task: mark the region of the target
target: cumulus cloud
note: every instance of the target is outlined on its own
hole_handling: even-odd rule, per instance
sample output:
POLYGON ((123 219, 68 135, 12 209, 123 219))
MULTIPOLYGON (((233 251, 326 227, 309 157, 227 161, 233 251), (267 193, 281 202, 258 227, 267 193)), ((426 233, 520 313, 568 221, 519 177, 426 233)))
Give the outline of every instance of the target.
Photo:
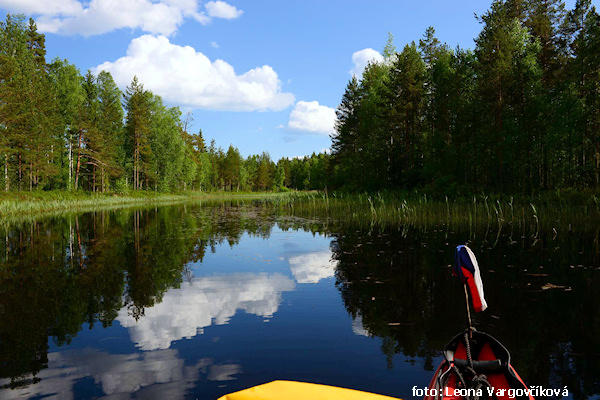
POLYGON ((120 310, 117 319, 123 327, 128 328, 131 340, 142 350, 168 349, 173 341, 192 337, 203 332, 203 328, 213 325, 226 325, 239 309, 248 313, 267 318, 273 316, 281 302, 281 292, 294 290, 295 284, 290 278, 277 274, 270 275, 262 274, 234 274, 223 276, 196 278, 190 282, 183 283, 179 289, 172 289, 165 294, 162 302, 145 310, 145 316, 136 321, 125 309, 120 310))
POLYGON ((288 126, 290 129, 328 135, 333 132, 336 118, 335 109, 321 105, 316 101, 307 102, 305 101, 298 101, 291 113, 289 119, 288 126))
POLYGON ((228 19, 233 19, 237 18, 242 15, 243 11, 237 9, 236 7, 232 6, 225 2, 221 1, 209 1, 205 6, 207 12, 210 17, 228 19))
POLYGON ((249 111, 282 110, 294 103, 294 94, 282 92, 281 81, 272 67, 266 65, 252 69, 240 75, 236 74, 234 67, 219 58, 213 62, 205 55, 189 46, 173 45, 166 36, 145 35, 132 40, 125 56, 113 62, 106 62, 94 68, 95 74, 103 70, 110 72, 118 85, 123 88, 130 83, 134 75, 149 89, 166 100, 182 106, 225 111, 249 111))
POLYGON ((320 252, 308 253, 289 257, 288 261, 290 266, 291 271, 295 279, 299 283, 317 283, 321 280, 334 276, 336 266, 338 263, 331 258, 331 251, 322 251, 320 252))
POLYGON ((38 27, 40 31, 67 35, 76 34, 87 36, 102 34, 123 28, 137 29, 154 34, 172 35, 185 20, 190 18, 204 25, 210 23, 213 18, 220 18, 231 19, 240 17, 243 12, 223 1, 211 1, 205 4, 205 10, 201 10, 197 0, 130 0, 126 1, 116 0, 92 0, 88 3, 75 0, 0 0, 0 6, 13 12, 25 13, 36 17, 38 27))
POLYGON ((350 75, 356 75, 358 79, 361 77, 364 70, 368 63, 373 61, 378 62, 383 62, 383 56, 377 51, 371 48, 367 48, 353 53, 352 58, 352 62, 354 63, 354 67, 350 71, 350 75))
POLYGON ((7 10, 19 12, 26 14, 49 15, 57 15, 62 14, 71 15, 81 13, 83 9, 82 4, 76 0, 47 0, 43 1, 35 0, 0 0, 0 7, 7 9, 7 10))

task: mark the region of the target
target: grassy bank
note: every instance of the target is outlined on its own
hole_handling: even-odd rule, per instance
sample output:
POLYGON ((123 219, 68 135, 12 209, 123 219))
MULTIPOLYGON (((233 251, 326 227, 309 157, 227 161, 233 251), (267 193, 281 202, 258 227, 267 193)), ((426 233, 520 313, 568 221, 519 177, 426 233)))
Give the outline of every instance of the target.
POLYGON ((85 192, 49 191, 33 191, 31 192, 9 192, 0 194, 0 217, 40 214, 59 211, 94 211, 101 208, 119 208, 125 206, 164 204, 175 203, 198 200, 218 200, 239 199, 256 200, 263 199, 267 201, 291 196, 291 193, 276 193, 268 192, 258 193, 236 192, 217 192, 213 193, 201 192, 187 192, 179 194, 166 194, 142 191, 132 192, 125 195, 116 193, 98 194, 85 192))
POLYGON ((569 232, 587 230, 597 230, 600 225, 600 193, 587 191, 547 192, 533 196, 506 196, 476 195, 468 198, 448 199, 434 199, 418 193, 370 193, 357 194, 314 192, 189 192, 178 194, 165 194, 141 191, 125 195, 113 194, 94 194, 87 192, 8 192, 0 194, 0 221, 5 222, 78 212, 98 211, 129 207, 142 207, 190 202, 211 202, 231 201, 254 204, 276 209, 282 215, 292 215, 311 220, 350 223, 356 223, 363 226, 398 226, 445 227, 449 229, 468 226, 472 230, 500 231, 508 229, 518 236, 537 237, 541 231, 552 232, 569 232))

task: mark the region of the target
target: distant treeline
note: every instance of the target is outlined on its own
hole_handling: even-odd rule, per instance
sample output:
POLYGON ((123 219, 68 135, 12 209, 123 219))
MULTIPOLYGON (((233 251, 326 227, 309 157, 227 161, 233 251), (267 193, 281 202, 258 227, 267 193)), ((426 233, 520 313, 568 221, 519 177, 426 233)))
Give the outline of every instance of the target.
POLYGON ((600 186, 600 17, 590 0, 577 0, 573 10, 567 11, 562 0, 496 0, 485 14, 478 17, 483 29, 475 40, 475 50, 453 49, 436 39, 434 29, 430 27, 419 42, 406 45, 400 53, 395 50, 391 36, 384 50, 384 62, 370 64, 359 78, 349 82, 337 111, 338 120, 333 140, 333 176, 336 184, 362 190, 422 187, 437 193, 489 190, 515 193, 568 187, 585 188, 600 186))
POLYGON ((65 60, 56 59, 46 63, 45 36, 37 32, 36 22, 21 15, 8 15, 5 21, 0 23, 0 160, 0 190, 20 190, 51 189, 100 191, 153 190, 167 192, 187 190, 280 190, 287 186, 299 189, 324 188, 326 154, 321 154, 301 159, 282 159, 275 163, 267 152, 244 159, 232 144, 227 151, 216 147, 214 140, 207 146, 200 130, 196 135, 187 131, 192 120, 191 113, 183 116, 178 107, 167 108, 160 97, 148 91, 135 76, 124 94, 119 90, 110 73, 102 71, 96 76, 89 70, 83 77, 76 67, 65 60))

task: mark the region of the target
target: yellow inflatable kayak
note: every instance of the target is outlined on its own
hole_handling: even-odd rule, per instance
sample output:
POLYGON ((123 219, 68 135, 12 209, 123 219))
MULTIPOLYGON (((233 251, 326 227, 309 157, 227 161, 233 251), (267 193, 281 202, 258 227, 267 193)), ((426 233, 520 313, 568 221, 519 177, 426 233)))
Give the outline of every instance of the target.
POLYGON ((324 385, 299 382, 289 381, 274 381, 272 382, 250 388, 220 397, 218 400, 398 400, 398 399, 386 396, 354 390, 324 385))

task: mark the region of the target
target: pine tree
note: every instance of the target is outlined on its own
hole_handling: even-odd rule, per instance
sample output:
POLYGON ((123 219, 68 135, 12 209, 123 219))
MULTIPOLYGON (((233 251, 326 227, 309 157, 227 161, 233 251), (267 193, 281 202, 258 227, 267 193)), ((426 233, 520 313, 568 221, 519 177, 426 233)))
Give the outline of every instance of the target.
POLYGON ((591 185, 600 186, 600 87, 599 83, 600 77, 600 16, 597 12, 595 7, 591 6, 586 16, 585 22, 581 36, 578 40, 580 44, 580 50, 578 56, 582 59, 580 64, 582 67, 580 72, 581 80, 581 91, 584 104, 586 127, 584 141, 584 157, 583 164, 589 172, 587 178, 591 185))
POLYGON ((431 26, 426 29, 423 38, 419 40, 419 47, 423 61, 425 62, 427 68, 430 68, 433 63, 439 56, 441 52, 447 50, 447 46, 442 44, 439 40, 435 35, 435 29, 431 26))
POLYGON ((35 61, 39 69, 44 69, 46 66, 46 62, 45 58, 46 54, 45 43, 45 36, 37 32, 37 25, 34 20, 30 17, 27 32, 27 46, 32 53, 35 61))
POLYGON ((230 145, 223 161, 223 174, 224 180, 230 192, 235 185, 239 190, 240 175, 240 171, 242 159, 238 149, 231 145, 230 145))
POLYGON ((543 73, 543 81, 548 90, 555 85, 556 80, 560 78, 559 74, 562 68, 560 56, 563 52, 560 48, 560 27, 562 26, 565 15, 565 6, 563 0, 530 0, 530 12, 525 24, 529 28, 533 39, 537 38, 541 48, 538 57, 538 63, 542 69, 543 73))
MULTIPOLYGON (((482 147, 488 150, 484 157, 488 162, 482 167, 486 171, 483 184, 504 188, 505 182, 514 182, 514 179, 505 179, 506 167, 514 165, 506 160, 514 157, 513 150, 521 150, 528 147, 520 142, 524 128, 518 125, 523 121, 524 110, 531 96, 525 91, 531 91, 538 79, 537 54, 540 46, 531 37, 526 28, 516 18, 512 17, 506 4, 497 0, 492 5, 490 11, 483 15, 480 20, 484 25, 483 29, 476 40, 477 72, 478 93, 482 110, 479 125, 482 129, 482 147)), ((538 132, 536 144, 543 146, 541 138, 544 132, 538 132)))
POLYGON ((98 74, 96 82, 96 90, 98 94, 99 108, 99 122, 98 127, 102 140, 101 155, 102 163, 100 167, 101 171, 101 190, 105 191, 108 186, 108 177, 115 178, 122 173, 124 157, 123 149, 123 110, 121 102, 122 94, 113 79, 110 73, 103 71, 98 74))
POLYGON ((391 32, 388 32, 388 38, 385 46, 384 47, 382 54, 385 60, 389 62, 393 61, 393 57, 397 52, 396 47, 394 43, 394 38, 391 32))
POLYGON ((30 74, 28 80, 30 96, 28 100, 28 107, 31 114, 28 139, 29 185, 29 190, 42 185, 45 180, 56 172, 56 167, 54 161, 54 148, 58 148, 57 142, 59 138, 57 133, 58 125, 58 108, 57 97, 48 75, 48 70, 45 59, 45 36, 37 32, 37 26, 31 18, 26 32, 28 53, 27 58, 27 65, 21 67, 30 74))
POLYGON ((271 160, 270 156, 267 152, 263 152, 258 158, 258 163, 255 181, 255 186, 260 190, 264 191, 273 186, 273 182, 274 166, 271 160))
POLYGON ((147 186, 149 175, 147 168, 151 151, 149 140, 150 128, 150 120, 151 116, 150 111, 151 93, 145 90, 142 85, 135 75, 127 89, 124 99, 125 108, 127 112, 125 125, 126 135, 126 145, 128 157, 131 161, 131 171, 133 179, 133 187, 135 191, 141 189, 145 180, 147 186))
POLYGON ((83 78, 77 68, 66 60, 61 60, 57 58, 49 65, 49 73, 57 94, 59 118, 61 129, 59 133, 61 146, 64 150, 64 154, 61 154, 62 176, 58 178, 62 181, 61 186, 70 190, 73 186, 73 182, 74 164, 73 159, 74 149, 78 132, 77 127, 77 120, 79 115, 79 111, 84 101, 83 78))
POLYGON ((75 151, 76 155, 75 170, 75 180, 74 187, 76 191, 79 187, 79 182, 83 172, 88 178, 88 183, 93 191, 95 191, 95 170, 101 163, 100 159, 102 142, 98 121, 99 117, 99 109, 97 89, 94 76, 89 69, 82 83, 84 97, 78 114, 76 144, 75 151))
POLYGON ((406 45, 390 68, 389 77, 387 84, 387 99, 386 104, 390 107, 388 113, 390 137, 387 146, 391 151, 387 161, 390 179, 396 184, 403 182, 413 186, 420 178, 421 166, 419 154, 423 136, 422 116, 424 111, 425 101, 425 65, 413 41, 410 45, 406 45))
POLYGON ((431 179, 447 171, 447 167, 451 151, 450 145, 452 132, 452 118, 450 106, 450 100, 454 92, 452 85, 455 78, 452 68, 452 61, 453 55, 447 45, 441 43, 435 36, 435 31, 434 27, 429 27, 419 42, 419 49, 426 68, 424 87, 425 102, 424 107, 425 131, 423 147, 425 157, 427 161, 425 174, 431 179))
POLYGON ((347 85, 340 104, 336 110, 335 133, 331 135, 331 145, 334 168, 336 168, 336 175, 341 181, 336 183, 341 187, 345 182, 349 183, 357 176, 361 158, 359 153, 358 136, 358 110, 360 106, 360 100, 359 85, 356 76, 353 76, 347 85))
POLYGON ((368 190, 375 190, 385 187, 388 183, 389 169, 387 165, 388 153, 380 150, 386 149, 390 135, 387 121, 385 117, 386 103, 386 87, 389 76, 390 67, 385 63, 371 63, 365 68, 359 89, 360 103, 357 114, 359 123, 357 133, 357 156, 354 160, 360 162, 354 167, 358 169, 356 175, 352 177, 354 183, 360 188, 364 188, 368 190))
POLYGON ((6 21, 0 24, 0 123, 4 130, 3 140, 4 154, 4 180, 6 191, 11 187, 11 180, 16 180, 16 187, 21 190, 27 186, 29 190, 42 185, 55 171, 54 149, 58 147, 56 141, 58 124, 56 95, 48 75, 45 60, 44 36, 38 33, 35 25, 32 21, 26 26, 22 15, 13 16, 8 15, 6 21))

